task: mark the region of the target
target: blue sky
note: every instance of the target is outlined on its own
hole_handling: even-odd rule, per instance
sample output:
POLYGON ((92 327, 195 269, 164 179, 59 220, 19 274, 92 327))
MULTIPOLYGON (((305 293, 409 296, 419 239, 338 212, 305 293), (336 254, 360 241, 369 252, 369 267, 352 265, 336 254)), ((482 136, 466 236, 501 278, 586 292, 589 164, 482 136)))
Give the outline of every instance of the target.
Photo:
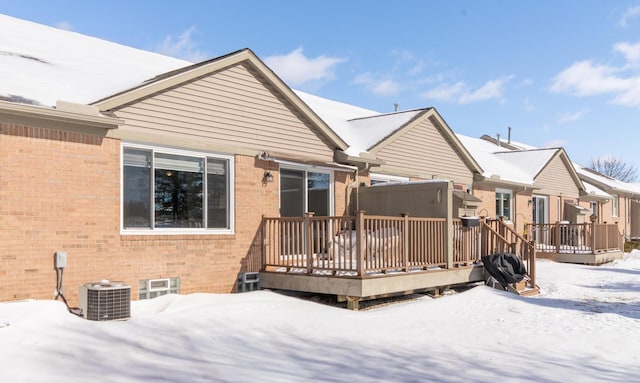
POLYGON ((221 1, 136 1, 0 0, 0 13, 194 61, 217 57, 244 48, 250 48, 293 88, 381 112, 392 112, 396 102, 401 110, 434 106, 455 132, 477 137, 485 134, 506 136, 512 126, 512 139, 536 146, 564 146, 572 160, 587 165, 592 157, 612 156, 639 168, 640 120, 640 1, 550 0, 528 1, 419 1, 337 1, 249 0, 221 1))

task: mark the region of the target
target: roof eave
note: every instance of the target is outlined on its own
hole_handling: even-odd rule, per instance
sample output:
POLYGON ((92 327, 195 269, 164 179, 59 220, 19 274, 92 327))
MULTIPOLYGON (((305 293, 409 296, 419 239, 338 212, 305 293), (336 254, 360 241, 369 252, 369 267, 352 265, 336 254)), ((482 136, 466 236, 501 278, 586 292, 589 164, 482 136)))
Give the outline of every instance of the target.
MULTIPOLYGON (((105 116, 98 113, 97 108, 93 114, 91 108, 85 105, 77 105, 77 107, 65 107, 65 109, 58 109, 10 102, 4 101, 0 101, 0 115, 6 115, 21 118, 40 120, 53 121, 68 124, 79 125, 87 127, 107 129, 116 129, 125 122, 121 119, 105 116)), ((64 103, 64 105, 71 106, 71 103, 64 103)), ((58 105, 63 105, 59 102, 58 105)))
POLYGON ((525 182, 509 180, 507 179, 503 179, 498 176, 487 177, 481 174, 475 174, 474 177, 474 182, 490 184, 492 185, 507 186, 523 187, 529 189, 534 189, 534 184, 525 182))
POLYGON ((334 159, 336 162, 354 165, 364 164, 370 167, 376 166, 380 166, 385 162, 373 156, 353 156, 348 154, 341 150, 335 150, 334 155, 334 159))

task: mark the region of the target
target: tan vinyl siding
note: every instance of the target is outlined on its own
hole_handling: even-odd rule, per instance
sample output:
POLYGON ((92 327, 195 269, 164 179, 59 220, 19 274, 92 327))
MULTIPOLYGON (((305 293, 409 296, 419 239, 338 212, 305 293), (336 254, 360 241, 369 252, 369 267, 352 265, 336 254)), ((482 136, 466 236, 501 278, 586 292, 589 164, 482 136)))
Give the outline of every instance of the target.
POLYGON ((572 197, 577 198, 579 195, 579 189, 569 171, 566 164, 563 160, 561 156, 555 156, 540 173, 535 180, 535 187, 540 189, 544 194, 559 195, 566 197, 572 197))
POLYGON ((401 175, 416 176, 422 178, 430 178, 435 177, 448 179, 471 185, 473 176, 471 171, 451 144, 429 120, 425 119, 415 127, 404 133, 377 152, 378 157, 385 162, 380 169, 401 175))
POLYGON ((239 64, 226 69, 140 101, 116 111, 115 115, 127 121, 118 134, 126 139, 126 131, 154 135, 175 135, 204 140, 211 143, 260 151, 299 154, 315 159, 329 161, 333 160, 333 149, 312 126, 300 118, 279 98, 264 85, 246 66, 239 64))

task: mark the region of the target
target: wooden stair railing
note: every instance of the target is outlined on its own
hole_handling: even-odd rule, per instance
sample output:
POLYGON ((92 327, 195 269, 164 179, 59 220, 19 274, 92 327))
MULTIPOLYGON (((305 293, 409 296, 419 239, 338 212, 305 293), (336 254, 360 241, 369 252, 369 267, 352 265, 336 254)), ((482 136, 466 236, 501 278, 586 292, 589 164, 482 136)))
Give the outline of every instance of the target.
POLYGON ((519 295, 530 295, 537 294, 539 291, 536 281, 536 270, 535 266, 536 252, 535 242, 526 240, 523 236, 519 234, 501 220, 493 220, 489 222, 482 221, 483 253, 487 254, 501 252, 510 252, 520 257, 526 266, 527 274, 523 280, 524 284, 520 283, 509 286, 509 290, 519 295))

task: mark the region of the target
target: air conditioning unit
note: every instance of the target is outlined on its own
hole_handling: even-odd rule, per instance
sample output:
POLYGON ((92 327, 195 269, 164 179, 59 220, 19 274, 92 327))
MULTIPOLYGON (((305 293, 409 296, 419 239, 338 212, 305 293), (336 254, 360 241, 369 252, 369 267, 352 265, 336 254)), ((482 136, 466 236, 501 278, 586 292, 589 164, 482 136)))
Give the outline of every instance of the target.
POLYGON ((130 305, 131 287, 122 282, 103 280, 99 282, 91 282, 80 286, 79 293, 79 307, 82 311, 82 316, 88 320, 101 321, 121 320, 130 318, 130 305))

